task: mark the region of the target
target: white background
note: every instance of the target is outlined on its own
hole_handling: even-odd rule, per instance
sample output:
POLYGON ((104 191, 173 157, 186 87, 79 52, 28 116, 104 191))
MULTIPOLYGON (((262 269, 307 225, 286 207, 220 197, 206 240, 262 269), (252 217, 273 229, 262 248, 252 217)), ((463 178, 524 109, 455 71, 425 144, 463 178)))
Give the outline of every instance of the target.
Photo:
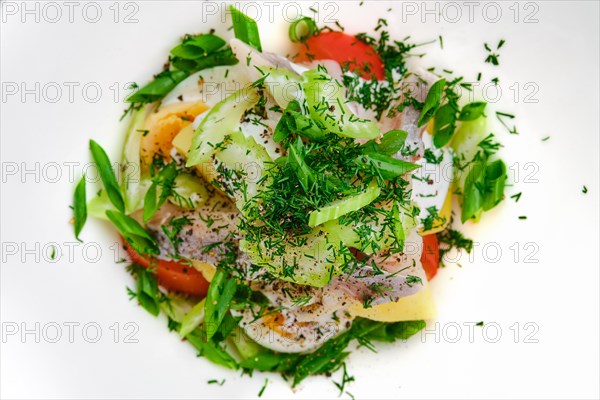
MULTIPOLYGON (((415 42, 443 38, 444 51, 437 42, 421 49, 429 54, 416 64, 451 69, 471 81, 482 71, 482 84, 498 75, 503 95, 488 111, 493 121, 494 109, 514 113, 520 135, 511 136, 499 124, 492 124, 492 129, 505 146, 503 154, 517 183, 507 189, 507 195, 523 192, 520 202, 508 198, 479 224, 465 229, 479 243, 470 259, 464 254, 458 263, 443 269, 432 283, 440 317, 429 324, 429 334, 416 336, 407 343, 379 346, 377 355, 362 349, 351 355, 347 366, 356 379, 347 389, 357 398, 597 398, 599 369, 598 147, 599 123, 599 8, 596 2, 551 2, 476 4, 470 22, 467 3, 457 2, 458 10, 435 3, 319 3, 320 18, 338 19, 350 34, 373 29, 379 17, 386 18, 394 39, 411 35, 415 42), (484 41, 493 46, 503 37, 499 68, 485 64, 484 41), (489 329, 475 328, 473 340, 469 340, 469 323, 485 321, 489 329), (502 336, 492 344, 498 327, 502 336), (424 11, 439 8, 438 16, 424 11)), ((0 271, 2 338, 0 354, 0 395, 4 398, 255 398, 267 376, 270 382, 262 398, 337 398, 337 390, 328 378, 309 379, 294 391, 277 375, 256 373, 253 379, 211 365, 166 329, 166 320, 154 318, 128 300, 124 287, 132 282, 110 249, 117 235, 104 223, 90 220, 82 235, 89 247, 75 246, 73 259, 68 259, 68 246, 74 242, 69 207, 75 180, 88 160, 87 141, 94 137, 116 158, 125 126, 117 122, 124 105, 114 100, 115 89, 131 81, 144 82, 160 69, 168 52, 183 33, 204 32, 213 27, 224 34, 229 23, 221 24, 219 15, 205 19, 207 9, 198 1, 145 1, 130 5, 99 2, 103 14, 96 24, 83 18, 84 3, 77 3, 71 24, 65 3, 58 3, 63 18, 52 24, 57 12, 38 2, 39 14, 23 14, 22 3, 2 3, 1 50, 2 101, 0 113, 2 176, 1 211, 2 266, 0 271), (137 323, 136 343, 124 343, 127 322, 137 323), (94 344, 95 328, 82 332, 85 323, 94 323, 102 329, 101 339, 94 344), (89 84, 85 98, 82 88, 88 82, 103 89, 99 101, 89 84), (30 93, 21 98, 23 88, 33 89, 39 81, 38 100, 30 93), (22 337, 22 328, 34 329, 39 322, 39 344, 33 332, 22 337), (48 260, 52 242, 58 248, 58 261, 48 260), (56 334, 55 323, 63 328, 58 343, 48 343, 56 334), (62 87, 62 97, 54 102, 53 83, 62 87), (209 379, 227 379, 223 387, 206 384, 209 379), (71 344, 66 323, 77 323, 71 344), (76 83, 73 100, 69 99, 68 82, 76 83), (70 178, 68 162, 78 163, 70 178), (133 11, 135 23, 122 22, 133 11), (120 333, 115 344, 114 329, 117 321, 120 333), (6 333, 16 326, 20 331, 13 336, 6 333), (58 164, 61 176, 55 181, 58 164)), ((264 7, 259 22, 264 50, 287 52, 287 23, 282 16, 284 9, 293 17, 296 10, 273 1, 273 23, 264 7)), ((95 19, 94 9, 87 9, 87 19, 95 19)))

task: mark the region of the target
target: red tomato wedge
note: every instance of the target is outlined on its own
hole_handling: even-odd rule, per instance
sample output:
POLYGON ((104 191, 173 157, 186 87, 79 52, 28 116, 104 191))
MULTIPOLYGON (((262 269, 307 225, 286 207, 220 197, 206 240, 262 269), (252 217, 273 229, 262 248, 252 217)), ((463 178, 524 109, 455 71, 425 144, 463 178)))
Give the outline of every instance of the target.
POLYGON ((438 239, 436 234, 432 234, 423 236, 423 252, 421 258, 422 265, 425 272, 428 280, 431 280, 436 274, 438 270, 440 258, 439 245, 438 239))
POLYGON ((199 271, 188 265, 180 262, 163 260, 157 259, 151 260, 137 253, 129 244, 125 239, 124 242, 126 250, 132 262, 141 266, 147 269, 152 263, 152 267, 156 269, 155 274, 160 285, 170 291, 180 292, 195 297, 202 297, 206 296, 209 283, 199 271))
POLYGON ((339 63, 341 66, 348 65, 350 70, 354 71, 362 77, 369 80, 373 77, 379 80, 385 79, 384 69, 384 65, 380 57, 371 46, 362 42, 355 37, 341 32, 323 32, 309 38, 306 42, 295 61, 302 62, 309 62, 313 60, 333 60, 339 63))

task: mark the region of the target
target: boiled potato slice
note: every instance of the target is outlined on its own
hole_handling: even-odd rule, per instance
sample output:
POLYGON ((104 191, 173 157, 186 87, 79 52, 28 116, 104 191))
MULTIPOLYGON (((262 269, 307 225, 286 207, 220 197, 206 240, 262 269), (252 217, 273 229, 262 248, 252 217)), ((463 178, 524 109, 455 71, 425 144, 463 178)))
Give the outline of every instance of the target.
POLYGON ((216 268, 211 264, 205 263, 200 261, 192 260, 191 259, 192 265, 193 267, 202 273, 204 277, 207 281, 211 282, 216 272, 216 268))
MULTIPOLYGON (((180 131, 178 135, 173 139, 172 144, 177 150, 182 155, 186 156, 190 148, 192 143, 192 139, 194 132, 192 125, 189 125, 180 131)), ((215 166, 211 163, 204 163, 196 166, 199 175, 207 182, 211 182, 217 178, 218 176, 215 166)))
POLYGON ((436 314, 436 309, 432 294, 428 284, 424 288, 413 295, 402 298, 396 302, 387 303, 371 307, 365 309, 359 302, 350 308, 350 313, 355 316, 366 318, 377 321, 390 322, 433 319, 436 314))

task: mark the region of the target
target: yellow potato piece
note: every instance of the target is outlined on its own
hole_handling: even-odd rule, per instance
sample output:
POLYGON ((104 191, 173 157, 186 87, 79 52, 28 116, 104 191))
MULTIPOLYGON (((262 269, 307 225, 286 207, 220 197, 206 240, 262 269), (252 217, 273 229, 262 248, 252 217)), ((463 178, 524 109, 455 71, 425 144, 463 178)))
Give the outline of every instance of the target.
POLYGON ((216 268, 211 264, 209 264, 199 261, 191 260, 192 264, 193 267, 202 273, 204 277, 207 281, 211 282, 216 272, 216 268))
POLYGON ((191 146, 193 133, 194 131, 192 126, 190 125, 181 130, 177 136, 172 140, 172 144, 177 150, 180 154, 186 155, 189 150, 191 146))
POLYGON ((436 313, 436 309, 432 294, 428 284, 422 290, 410 296, 402 298, 396 302, 388 303, 375 306, 365 309, 362 305, 358 303, 351 307, 349 311, 354 316, 366 318, 377 321, 390 322, 431 319, 435 317, 436 313))
MULTIPOLYGON (((188 125, 179 132, 172 141, 172 145, 176 148, 179 153, 186 156, 190 148, 192 143, 192 139, 194 131, 192 125, 188 125)), ((204 163, 196 166, 196 168, 199 174, 206 182, 211 182, 216 179, 218 175, 216 169, 212 163, 204 163)))

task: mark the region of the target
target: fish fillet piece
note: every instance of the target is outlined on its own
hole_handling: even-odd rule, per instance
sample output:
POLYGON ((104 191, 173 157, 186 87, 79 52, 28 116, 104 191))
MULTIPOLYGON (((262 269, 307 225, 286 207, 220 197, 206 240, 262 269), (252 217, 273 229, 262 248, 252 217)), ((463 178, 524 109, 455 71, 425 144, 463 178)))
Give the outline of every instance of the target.
POLYGON ((164 231, 163 226, 169 228, 173 220, 181 218, 189 218, 189 223, 184 226, 180 233, 176 237, 181 240, 177 247, 178 253, 181 257, 215 265, 230 249, 226 246, 227 242, 237 243, 238 235, 237 225, 239 214, 228 199, 214 193, 212 198, 194 210, 187 210, 166 202, 147 223, 148 232, 157 240, 162 257, 172 257, 176 252, 172 242, 164 231))

